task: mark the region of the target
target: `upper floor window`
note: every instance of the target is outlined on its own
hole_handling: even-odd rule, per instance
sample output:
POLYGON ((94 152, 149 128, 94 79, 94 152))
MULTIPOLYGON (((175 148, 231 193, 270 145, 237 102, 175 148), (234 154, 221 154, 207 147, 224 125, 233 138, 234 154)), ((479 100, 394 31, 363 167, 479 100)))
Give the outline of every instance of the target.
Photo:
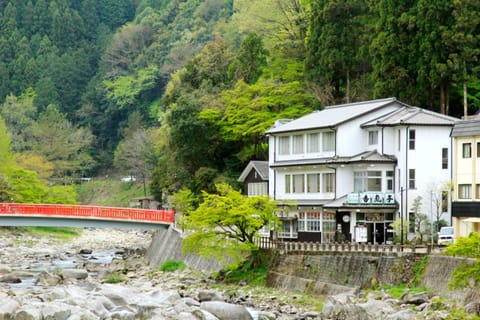
POLYGON ((471 149, 471 143, 463 143, 462 146, 462 157, 465 158, 471 158, 472 154, 471 149))
POLYGON ((376 131, 369 131, 368 134, 368 144, 371 145, 377 145, 378 143, 378 131, 374 130, 376 131))
POLYGON ((472 186, 469 184, 459 184, 458 187, 458 198, 461 199, 471 199, 472 197, 472 186))
POLYGON ((290 154, 290 137, 288 136, 283 136, 279 137, 279 154, 282 155, 286 155, 290 154))
POLYGON ((393 191, 394 177, 394 171, 386 171, 386 191, 393 191))
POLYGON ((362 192, 381 191, 382 173, 381 171, 362 171, 360 172, 354 172, 354 192, 362 192))
POLYGON ((335 133, 331 131, 329 132, 323 132, 322 137, 322 148, 324 152, 329 151, 334 151, 335 149, 335 133))
POLYGON ((409 189, 415 189, 416 187, 416 173, 415 169, 409 169, 409 189))
POLYGON ((325 172, 327 173, 316 173, 285 175, 285 193, 305 193, 305 191, 308 193, 330 193, 335 192, 335 173, 325 172))
POLYGON ((477 157, 480 157, 480 142, 477 142, 477 157))
POLYGON ((318 133, 309 133, 307 136, 307 153, 316 153, 320 151, 320 134, 318 133))
POLYGON ((303 154, 304 152, 304 136, 302 135, 294 135, 293 138, 293 154, 303 154))
POLYGON ((412 129, 410 129, 409 132, 409 149, 411 150, 415 150, 415 143, 416 135, 416 131, 412 129))
POLYGON ((323 192, 327 192, 331 193, 335 191, 335 174, 333 173, 323 173, 322 177, 323 183, 323 192))
POLYGON ((305 189, 305 178, 304 174, 294 174, 296 175, 292 175, 292 192, 295 193, 304 193, 305 189))
POLYGON ((307 174, 307 192, 312 193, 316 193, 320 192, 320 174, 316 173, 314 174, 307 174))
POLYGON ((448 169, 448 148, 442 148, 442 169, 448 169))

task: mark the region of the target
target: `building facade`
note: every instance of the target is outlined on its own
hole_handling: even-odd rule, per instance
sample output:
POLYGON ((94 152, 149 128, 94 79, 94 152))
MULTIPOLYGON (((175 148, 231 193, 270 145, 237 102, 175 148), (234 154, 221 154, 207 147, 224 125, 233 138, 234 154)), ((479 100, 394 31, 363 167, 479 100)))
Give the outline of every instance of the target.
POLYGON ((410 106, 392 98, 326 107, 296 120, 279 120, 267 133, 269 141, 269 195, 280 203, 279 213, 282 223, 279 237, 292 240, 325 242, 344 241, 387 243, 393 240, 393 231, 390 226, 393 221, 403 217, 407 224, 415 212, 414 199, 419 197, 425 198, 440 184, 451 180, 451 147, 450 132, 457 119, 419 108, 410 106))
POLYGON ((454 232, 455 237, 460 237, 467 236, 472 232, 480 232, 480 117, 472 119, 460 121, 456 123, 452 132, 454 161, 453 172, 453 185, 452 212, 454 232))

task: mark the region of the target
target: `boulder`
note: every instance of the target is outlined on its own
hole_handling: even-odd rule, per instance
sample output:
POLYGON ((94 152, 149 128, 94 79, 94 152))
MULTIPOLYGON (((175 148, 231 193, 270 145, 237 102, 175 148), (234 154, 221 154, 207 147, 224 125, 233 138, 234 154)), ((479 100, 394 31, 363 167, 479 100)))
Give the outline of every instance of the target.
POLYGON ((236 305, 220 301, 207 301, 200 304, 200 309, 204 310, 210 313, 216 317, 220 320, 253 320, 253 318, 249 312, 246 307, 240 305, 236 305))
POLYGON ((54 302, 48 304, 43 307, 42 312, 43 316, 42 320, 67 320, 70 316, 72 307, 64 303, 58 302, 54 302))
POLYGON ((384 318, 386 320, 411 320, 416 318, 417 314, 412 310, 408 309, 405 309, 389 315, 384 318))
POLYGON ((13 274, 6 274, 1 276, 0 277, 0 282, 9 283, 20 283, 22 282, 20 278, 17 276, 13 274))
POLYGON ((355 304, 348 298, 348 296, 346 300, 342 299, 345 297, 329 296, 325 302, 323 308, 322 312, 322 316, 328 319, 337 320, 369 320, 374 318, 370 317, 366 310, 360 306, 355 304))
POLYGON ((18 302, 10 298, 2 298, 2 300, 0 304, 0 320, 8 320, 12 319, 15 313, 19 306, 18 302))
POLYGON ((14 318, 16 320, 36 320, 41 319, 42 315, 41 309, 40 306, 35 306, 30 305, 26 306, 23 306, 17 310, 17 311, 14 318))
POLYGON ((198 299, 200 302, 213 301, 225 301, 221 294, 219 292, 215 291, 201 291, 199 292, 198 293, 198 299))
POLYGON ((69 269, 62 269, 62 272, 61 272, 63 279, 69 279, 82 280, 87 278, 88 277, 88 273, 86 270, 82 269, 73 269, 67 268, 69 269))

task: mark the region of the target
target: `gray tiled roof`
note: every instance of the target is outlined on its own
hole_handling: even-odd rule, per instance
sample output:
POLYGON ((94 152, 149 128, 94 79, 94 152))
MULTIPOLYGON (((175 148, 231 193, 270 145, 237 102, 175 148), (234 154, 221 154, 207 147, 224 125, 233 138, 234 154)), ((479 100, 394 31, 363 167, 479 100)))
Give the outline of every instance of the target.
POLYGON ((333 127, 388 105, 394 103, 405 105, 394 98, 386 98, 388 99, 383 99, 331 106, 326 107, 320 111, 316 111, 295 120, 288 122, 283 122, 267 131, 267 134, 271 134, 301 130, 324 128, 333 127))
POLYGON ((268 168, 269 170, 268 161, 260 161, 252 160, 254 161, 250 161, 238 179, 238 181, 243 182, 248 175, 252 169, 256 170, 260 176, 262 180, 268 181, 269 179, 269 175, 268 168))
POLYGON ((409 125, 437 125, 452 126, 459 119, 417 107, 405 106, 398 110, 378 118, 362 124, 362 127, 375 126, 386 126, 409 125))
POLYGON ((477 120, 465 120, 457 121, 452 131, 452 137, 467 136, 479 136, 480 134, 480 119, 475 119, 477 120))

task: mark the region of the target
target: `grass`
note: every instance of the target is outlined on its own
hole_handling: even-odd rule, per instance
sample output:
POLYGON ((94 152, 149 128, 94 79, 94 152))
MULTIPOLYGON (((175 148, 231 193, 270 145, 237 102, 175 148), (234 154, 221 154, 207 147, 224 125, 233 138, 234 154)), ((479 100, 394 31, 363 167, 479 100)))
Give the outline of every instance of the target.
POLYGON ((82 230, 77 228, 57 227, 16 227, 11 229, 19 232, 28 234, 34 237, 47 237, 62 241, 62 242, 66 242, 80 235, 82 230))
POLYGON ((105 279, 105 282, 111 284, 113 284, 123 282, 126 280, 125 276, 122 274, 117 272, 113 272, 113 273, 108 274, 105 279))
POLYGON ((183 261, 175 260, 168 260, 164 262, 159 268, 160 271, 168 272, 172 272, 178 270, 182 270, 186 268, 186 266, 184 262, 183 261))
POLYGON ((400 299, 405 293, 414 293, 427 292, 428 290, 424 287, 412 287, 414 288, 407 287, 402 284, 394 287, 392 286, 384 286, 379 288, 382 289, 388 294, 394 298, 396 299, 400 299))

